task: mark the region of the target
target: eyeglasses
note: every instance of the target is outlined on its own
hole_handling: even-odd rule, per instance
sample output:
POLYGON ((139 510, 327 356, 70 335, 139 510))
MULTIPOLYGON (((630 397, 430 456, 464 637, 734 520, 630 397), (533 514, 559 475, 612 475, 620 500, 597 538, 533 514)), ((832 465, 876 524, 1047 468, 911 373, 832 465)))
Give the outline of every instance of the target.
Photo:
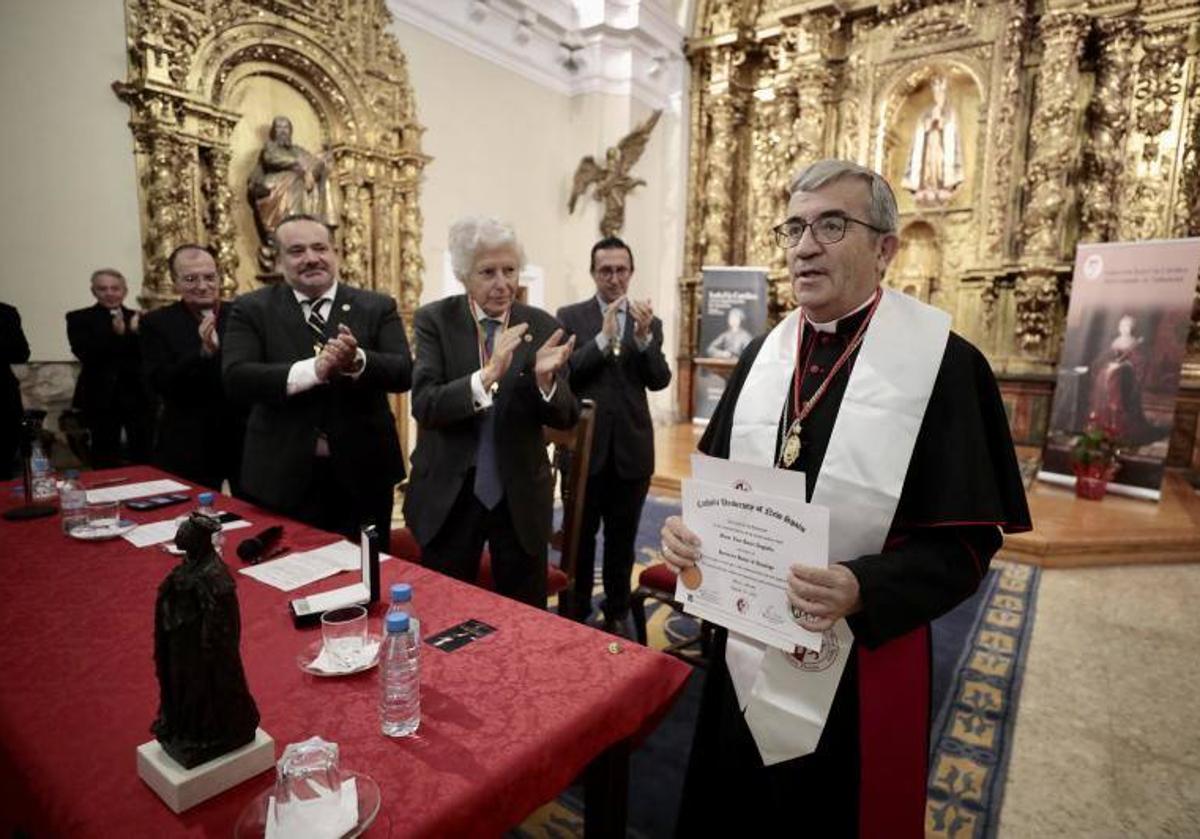
POLYGON ((179 278, 180 284, 189 286, 198 284, 204 282, 211 284, 219 284, 219 276, 215 273, 207 273, 209 274, 186 275, 179 278))
POLYGON ((628 277, 631 273, 631 269, 626 266, 605 266, 595 270, 597 276, 604 279, 614 278, 623 278, 628 277))
POLYGON ((833 244, 842 240, 845 235, 848 222, 854 222, 879 233, 889 232, 868 223, 844 215, 825 215, 810 223, 798 218, 790 219, 771 229, 779 247, 788 248, 798 245, 807 229, 811 227, 814 240, 821 244, 833 244))

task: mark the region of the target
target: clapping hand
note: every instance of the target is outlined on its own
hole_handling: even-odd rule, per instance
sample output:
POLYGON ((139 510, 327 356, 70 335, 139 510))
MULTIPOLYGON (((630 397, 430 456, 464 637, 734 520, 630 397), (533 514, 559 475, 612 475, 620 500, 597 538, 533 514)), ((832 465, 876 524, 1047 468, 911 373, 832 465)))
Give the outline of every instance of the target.
POLYGON ((504 330, 494 340, 493 351, 488 362, 481 372, 481 382, 485 390, 489 389, 504 376, 511 364, 513 356, 528 329, 528 323, 520 323, 504 330))
POLYGON ((640 341, 645 341, 649 336, 654 315, 651 303, 649 299, 642 301, 629 301, 629 313, 633 317, 635 325, 635 337, 640 341))
POLYGON ((624 298, 619 298, 609 304, 603 316, 602 328, 602 332, 608 339, 611 345, 612 342, 619 342, 620 338, 617 328, 617 317, 621 303, 624 298))
POLYGON ((537 351, 534 369, 537 380, 538 386, 543 393, 547 393, 551 389, 555 375, 568 362, 575 343, 575 336, 563 341, 564 329, 558 328, 537 351))
POLYGON ((319 381, 326 381, 335 373, 352 371, 356 363, 358 347, 357 342, 348 326, 344 324, 338 324, 338 335, 325 344, 316 360, 316 371, 319 381))

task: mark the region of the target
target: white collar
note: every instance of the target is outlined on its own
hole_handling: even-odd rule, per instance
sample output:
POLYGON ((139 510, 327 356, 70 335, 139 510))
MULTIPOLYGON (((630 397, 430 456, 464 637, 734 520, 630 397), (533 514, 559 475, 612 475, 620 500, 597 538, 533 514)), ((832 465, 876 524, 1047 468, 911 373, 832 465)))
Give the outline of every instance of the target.
POLYGON ((490 319, 500 321, 506 328, 511 311, 511 306, 501 316, 494 316, 489 314, 476 304, 468 294, 467 298, 470 310, 473 318, 476 323, 480 323, 485 320, 490 319))
MULTIPOLYGON (((610 303, 606 303, 598 294, 594 297, 599 307, 602 315, 606 313, 611 305, 614 305, 610 303)), ((618 312, 624 313, 626 310, 628 300, 626 296, 623 296, 618 303, 618 312)))
POLYGON ((853 310, 834 320, 822 323, 814 322, 805 315, 805 320, 808 326, 817 332, 830 333, 835 333, 840 320, 847 318, 867 308, 875 299, 875 294, 873 293, 867 300, 853 310))
POLYGON ((319 300, 329 300, 331 304, 335 298, 339 283, 336 276, 331 286, 323 293, 316 298, 311 298, 294 288, 292 290, 298 303, 304 306, 304 304, 314 304, 319 300))

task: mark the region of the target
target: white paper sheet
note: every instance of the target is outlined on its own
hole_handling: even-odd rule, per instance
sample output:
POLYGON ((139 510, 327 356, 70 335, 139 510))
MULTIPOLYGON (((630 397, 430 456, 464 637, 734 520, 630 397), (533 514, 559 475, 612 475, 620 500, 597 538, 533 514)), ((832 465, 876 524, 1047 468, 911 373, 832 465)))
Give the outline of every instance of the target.
POLYGON ((290 591, 344 571, 357 571, 361 568, 360 546, 346 541, 340 541, 316 549, 283 557, 279 559, 239 569, 240 573, 284 591, 290 591))
POLYGON ((182 491, 189 491, 191 487, 177 481, 166 479, 156 480, 87 490, 86 494, 88 503, 111 501, 118 501, 182 491))
POLYGON ((805 504, 802 499, 742 490, 693 478, 682 481, 683 520, 701 541, 702 557, 695 567, 678 575, 675 597, 685 611, 789 653, 797 646, 820 650, 821 635, 802 628, 792 615, 787 596, 787 579, 793 563, 825 568, 828 564, 829 512, 825 507, 805 504))
MULTIPOLYGON (((167 519, 142 525, 122 537, 139 548, 166 542, 174 538, 177 532, 179 524, 178 517, 167 519)), ((223 523, 222 528, 223 532, 251 526, 251 522, 241 519, 223 523)))

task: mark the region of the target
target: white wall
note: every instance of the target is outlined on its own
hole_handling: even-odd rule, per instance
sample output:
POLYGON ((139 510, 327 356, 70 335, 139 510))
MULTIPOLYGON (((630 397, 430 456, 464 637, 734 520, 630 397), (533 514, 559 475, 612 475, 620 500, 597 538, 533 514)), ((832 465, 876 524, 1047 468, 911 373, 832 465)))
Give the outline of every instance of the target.
MULTIPOLYGON (((531 262, 544 269, 544 306, 551 311, 595 293, 588 269, 590 247, 598 238, 602 205, 589 197, 581 198, 573 215, 566 213, 572 178, 580 157, 591 154, 601 161, 605 151, 650 114, 648 108, 630 97, 598 93, 569 96, 540 85, 413 26, 397 21, 392 27, 408 60, 419 122, 427 128, 421 147, 435 159, 426 167, 420 198, 424 221, 422 245, 427 274, 423 279, 422 303, 441 297, 446 236, 451 223, 464 214, 492 214, 513 224, 531 262)), ((624 237, 635 253, 636 271, 629 293, 638 298, 650 298, 665 327, 665 352, 673 367, 676 342, 677 279, 681 270, 686 154, 681 116, 667 111, 660 120, 634 175, 648 181, 627 198, 624 237)), ((669 419, 672 402, 670 389, 651 398, 656 418, 669 419)))
POLYGON ((64 312, 93 303, 87 283, 92 269, 103 266, 120 269, 129 280, 131 302, 141 288, 141 255, 136 180, 128 108, 111 92, 110 83, 126 76, 124 13, 119 0, 45 0, 3 0, 0 20, 0 166, 3 201, 0 248, 5 257, 0 273, 0 299, 18 307, 34 361, 71 360, 65 332, 64 312))

